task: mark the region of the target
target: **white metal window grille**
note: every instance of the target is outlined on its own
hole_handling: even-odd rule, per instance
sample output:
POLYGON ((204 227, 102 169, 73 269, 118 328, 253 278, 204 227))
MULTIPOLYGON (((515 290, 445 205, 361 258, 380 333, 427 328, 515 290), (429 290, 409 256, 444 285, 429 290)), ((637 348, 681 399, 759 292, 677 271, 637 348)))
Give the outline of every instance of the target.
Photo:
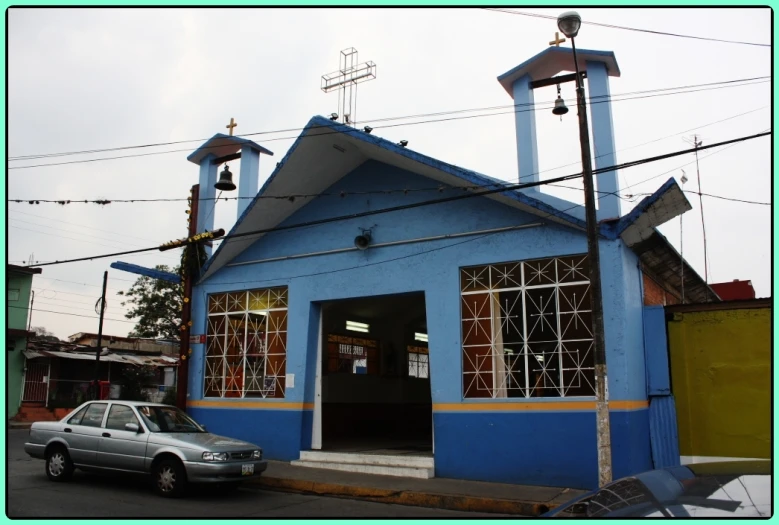
POLYGON ((208 315, 204 383, 205 397, 257 397, 283 398, 285 394, 287 318, 288 308, 288 291, 286 287, 272 288, 208 295, 208 315))
POLYGON ((552 397, 594 396, 594 353, 589 285, 589 270, 586 254, 562 257, 461 268, 461 315, 463 362, 463 398, 552 397))
POLYGON ((409 377, 424 378, 429 378, 429 354, 409 352, 408 355, 408 373, 409 377))

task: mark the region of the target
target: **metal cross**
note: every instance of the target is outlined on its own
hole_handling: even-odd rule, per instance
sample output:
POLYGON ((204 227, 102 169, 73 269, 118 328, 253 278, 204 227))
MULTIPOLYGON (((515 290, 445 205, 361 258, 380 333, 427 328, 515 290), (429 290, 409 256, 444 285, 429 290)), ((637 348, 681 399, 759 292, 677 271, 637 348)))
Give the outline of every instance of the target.
POLYGON ((229 129, 229 135, 232 136, 233 134, 233 128, 237 127, 238 124, 234 122, 234 118, 231 117, 230 124, 229 124, 225 127, 229 129))
POLYGON ((357 121, 356 112, 356 84, 376 78, 376 65, 372 60, 358 65, 358 51, 354 48, 349 48, 341 51, 340 64, 340 69, 336 71, 322 76, 321 89, 327 93, 337 89, 339 93, 339 113, 334 115, 333 120, 339 120, 346 124, 352 124, 357 121))
POLYGON ((555 32, 555 40, 549 42, 550 47, 551 46, 553 45, 559 47, 559 44, 564 42, 567 40, 564 38, 560 39, 559 34, 559 32, 555 32))

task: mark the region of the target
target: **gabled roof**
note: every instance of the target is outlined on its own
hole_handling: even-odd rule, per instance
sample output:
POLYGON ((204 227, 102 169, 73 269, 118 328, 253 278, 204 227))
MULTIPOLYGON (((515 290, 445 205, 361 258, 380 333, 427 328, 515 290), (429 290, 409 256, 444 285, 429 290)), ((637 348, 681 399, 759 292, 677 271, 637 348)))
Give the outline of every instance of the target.
POLYGON ((187 157, 187 160, 199 165, 201 160, 208 155, 213 155, 217 157, 222 157, 236 153, 241 150, 244 146, 248 146, 255 150, 272 156, 273 152, 248 139, 218 133, 215 135, 187 157))
MULTIPOLYGON (((451 187, 479 186, 493 188, 505 186, 507 182, 464 169, 421 154, 374 135, 319 116, 311 119, 301 134, 231 230, 227 236, 277 226, 312 200, 312 198, 296 198, 291 204, 288 200, 260 199, 264 197, 320 193, 370 159, 416 173, 451 187)), ((509 190, 484 197, 578 230, 585 230, 584 221, 519 191, 509 190)), ((240 254, 262 236, 262 234, 224 240, 203 268, 201 280, 206 279, 228 262, 240 254)))
MULTIPOLYGON (((552 77, 564 71, 574 72, 573 52, 571 48, 553 46, 548 48, 540 53, 498 77, 498 81, 502 85, 509 95, 513 97, 513 84, 528 73, 533 80, 539 80, 552 77)), ((621 73, 613 51, 602 51, 577 49, 577 60, 580 71, 586 71, 586 62, 601 62, 605 64, 609 76, 619 77, 621 73)))

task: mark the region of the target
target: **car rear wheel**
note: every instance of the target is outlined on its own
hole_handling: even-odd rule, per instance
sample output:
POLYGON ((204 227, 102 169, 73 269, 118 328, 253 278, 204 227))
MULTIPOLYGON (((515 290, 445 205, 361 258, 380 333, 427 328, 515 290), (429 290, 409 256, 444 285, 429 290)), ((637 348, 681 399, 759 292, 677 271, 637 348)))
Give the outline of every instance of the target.
POLYGON ((45 468, 47 476, 50 480, 55 482, 66 481, 71 478, 74 468, 71 460, 67 451, 64 447, 59 446, 50 450, 46 457, 45 468))
POLYGON ((183 466, 180 461, 172 460, 163 460, 157 464, 153 470, 153 480, 155 491, 160 495, 166 497, 178 497, 183 494, 186 483, 186 474, 183 466))

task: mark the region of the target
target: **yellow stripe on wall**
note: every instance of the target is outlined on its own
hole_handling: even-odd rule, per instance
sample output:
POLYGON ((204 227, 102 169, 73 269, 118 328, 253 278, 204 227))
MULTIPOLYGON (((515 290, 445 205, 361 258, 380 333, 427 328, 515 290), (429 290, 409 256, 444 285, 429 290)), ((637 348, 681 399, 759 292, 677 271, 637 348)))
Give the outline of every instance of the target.
MULTIPOLYGON (((596 401, 587 400, 582 401, 542 402, 530 402, 508 403, 499 402, 481 403, 449 403, 433 404, 433 411, 443 412, 448 411, 567 411, 594 411, 596 407, 596 401)), ((609 409, 614 410, 640 410, 648 407, 648 401, 644 400, 633 401, 629 400, 614 400, 609 403, 609 409)))
POLYGON ((187 406, 193 407, 210 408, 250 409, 290 410, 311 410, 315 407, 313 403, 288 402, 280 401, 234 401, 212 400, 197 400, 187 402, 187 406))

